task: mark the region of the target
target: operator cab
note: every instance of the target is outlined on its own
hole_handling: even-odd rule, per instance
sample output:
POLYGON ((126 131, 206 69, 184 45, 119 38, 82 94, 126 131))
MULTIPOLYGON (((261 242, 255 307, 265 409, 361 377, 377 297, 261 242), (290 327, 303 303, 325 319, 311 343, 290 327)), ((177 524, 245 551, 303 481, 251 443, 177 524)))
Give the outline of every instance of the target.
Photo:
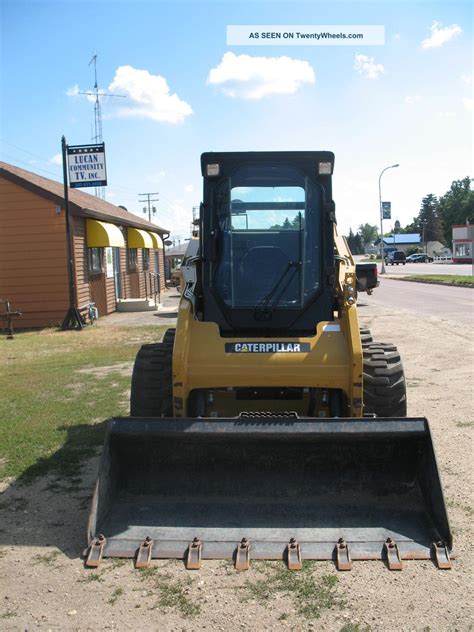
POLYGON ((242 335, 281 335, 294 336, 297 332, 313 334, 318 321, 332 319, 333 273, 328 285, 328 272, 334 269, 333 238, 333 208, 331 197, 331 177, 335 157, 329 152, 256 152, 252 153, 206 153, 201 158, 204 181, 204 202, 201 208, 201 233, 203 260, 204 318, 218 323, 223 335, 228 331, 242 335))

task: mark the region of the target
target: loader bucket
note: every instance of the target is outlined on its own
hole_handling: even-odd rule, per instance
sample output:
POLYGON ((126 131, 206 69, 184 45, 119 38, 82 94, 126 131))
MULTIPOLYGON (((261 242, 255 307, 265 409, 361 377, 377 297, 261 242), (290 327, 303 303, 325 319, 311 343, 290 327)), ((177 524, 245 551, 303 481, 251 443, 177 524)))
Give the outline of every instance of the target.
POLYGON ((237 568, 247 568, 251 559, 285 559, 291 568, 300 568, 302 559, 334 560, 339 569, 349 569, 353 560, 383 559, 390 569, 400 568, 404 559, 434 559, 442 569, 450 566, 451 534, 427 419, 422 418, 386 419, 307 419, 288 416, 263 419, 224 418, 214 419, 118 418, 110 421, 89 521, 87 565, 98 565, 102 556, 137 558, 137 565, 146 565, 151 558, 183 558, 190 568, 197 568, 204 559, 235 559, 237 568))

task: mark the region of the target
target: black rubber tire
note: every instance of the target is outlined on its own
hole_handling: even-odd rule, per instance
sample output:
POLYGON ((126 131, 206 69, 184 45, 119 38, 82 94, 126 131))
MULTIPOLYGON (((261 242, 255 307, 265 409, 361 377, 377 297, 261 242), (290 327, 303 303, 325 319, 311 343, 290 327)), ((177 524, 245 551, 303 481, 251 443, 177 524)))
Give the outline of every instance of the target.
POLYGON ((364 413, 374 414, 378 417, 406 417, 407 411, 406 386, 403 367, 399 353, 396 347, 391 344, 373 342, 363 348, 363 374, 364 396, 364 413))
POLYGON ((360 335, 361 339, 362 347, 364 347, 372 343, 373 342, 373 338, 371 333, 369 329, 367 328, 360 328, 360 335))
POLYGON ((165 331, 162 340, 163 343, 169 343, 173 344, 175 339, 176 329, 174 328, 170 328, 165 331))
POLYGON ((132 375, 130 403, 130 416, 155 417, 169 417, 173 416, 172 391, 172 366, 173 342, 168 341, 155 344, 143 345, 137 354, 132 375))

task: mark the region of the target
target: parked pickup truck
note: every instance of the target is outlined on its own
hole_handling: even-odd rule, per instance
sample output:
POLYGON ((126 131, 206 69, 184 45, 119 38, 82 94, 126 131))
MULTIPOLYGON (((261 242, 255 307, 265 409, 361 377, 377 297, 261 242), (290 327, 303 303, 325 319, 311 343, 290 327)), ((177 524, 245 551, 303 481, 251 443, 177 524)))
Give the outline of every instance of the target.
POLYGON ((396 265, 398 266, 400 264, 405 265, 406 263, 406 256, 404 252, 400 251, 391 251, 385 258, 385 264, 388 265, 396 265))
POLYGON ((370 295, 373 291, 374 288, 378 287, 379 283, 378 279, 377 262, 370 262, 366 263, 357 263, 356 266, 357 292, 365 292, 370 295))

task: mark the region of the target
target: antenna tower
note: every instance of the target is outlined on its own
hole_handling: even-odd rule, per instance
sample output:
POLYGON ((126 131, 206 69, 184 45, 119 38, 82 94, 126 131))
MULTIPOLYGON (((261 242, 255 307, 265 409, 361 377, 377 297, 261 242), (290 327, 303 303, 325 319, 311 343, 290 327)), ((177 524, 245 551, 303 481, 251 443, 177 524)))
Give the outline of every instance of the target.
MULTIPOLYGON (((98 84, 97 71, 97 59, 98 55, 94 52, 93 56, 88 65, 94 67, 94 84, 93 91, 83 92, 78 92, 81 94, 95 97, 94 106, 94 133, 91 140, 95 144, 99 144, 103 142, 102 131, 102 118, 100 97, 112 97, 125 98, 126 95, 115 94, 100 92, 98 84)), ((101 199, 105 199, 105 187, 95 187, 95 195, 101 199)))

